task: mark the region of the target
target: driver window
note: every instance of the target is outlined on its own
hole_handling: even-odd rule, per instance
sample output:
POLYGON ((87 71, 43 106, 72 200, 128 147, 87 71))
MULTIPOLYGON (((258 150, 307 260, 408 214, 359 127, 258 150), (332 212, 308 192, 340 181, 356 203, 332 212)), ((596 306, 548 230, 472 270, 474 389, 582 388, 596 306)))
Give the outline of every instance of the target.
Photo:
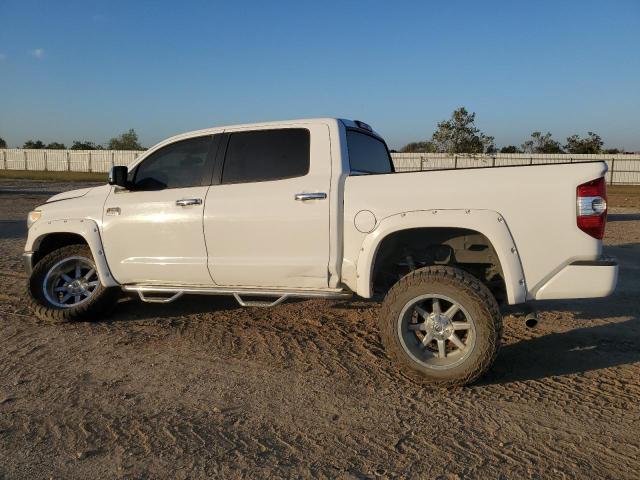
POLYGON ((162 148, 143 161, 136 169, 132 185, 132 190, 142 190, 147 191, 189 187, 202 185, 203 176, 206 170, 207 156, 211 142, 211 136, 204 136, 176 142, 162 148))

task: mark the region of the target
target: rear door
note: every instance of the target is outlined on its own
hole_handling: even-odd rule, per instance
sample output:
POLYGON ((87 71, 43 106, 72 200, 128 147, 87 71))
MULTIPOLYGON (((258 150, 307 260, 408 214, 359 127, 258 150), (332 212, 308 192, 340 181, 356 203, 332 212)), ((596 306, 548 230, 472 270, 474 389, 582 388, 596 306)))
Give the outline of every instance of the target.
POLYGON ((275 127, 226 133, 225 145, 221 149, 217 170, 206 200, 204 226, 211 275, 217 285, 237 286, 309 288, 328 288, 329 233, 329 192, 331 172, 329 133, 328 125, 310 124, 303 127, 275 127))
POLYGON ((207 254, 203 231, 203 219, 204 203, 211 179, 218 136, 213 137, 209 135, 175 142, 159 149, 143 160, 131 173, 131 185, 129 189, 114 188, 105 202, 103 217, 103 240, 107 261, 118 283, 145 283, 179 285, 209 285, 213 283, 207 267, 207 254))

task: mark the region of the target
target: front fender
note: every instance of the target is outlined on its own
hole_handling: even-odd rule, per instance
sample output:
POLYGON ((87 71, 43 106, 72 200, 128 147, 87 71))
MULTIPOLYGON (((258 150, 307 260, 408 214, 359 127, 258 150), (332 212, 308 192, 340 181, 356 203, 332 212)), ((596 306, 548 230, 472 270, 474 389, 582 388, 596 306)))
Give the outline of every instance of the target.
POLYGON ((503 271, 509 305, 525 302, 527 291, 524 273, 517 248, 509 230, 506 220, 497 212, 489 210, 427 210, 411 211, 397 214, 384 218, 379 224, 376 229, 365 237, 362 246, 357 262, 357 294, 368 299, 372 296, 372 278, 375 259, 379 248, 384 238, 393 233, 403 230, 417 228, 462 228, 472 230, 482 234, 487 237, 493 246, 499 259, 503 271))
POLYGON ((91 250, 95 262, 98 275, 101 282, 105 287, 113 287, 119 285, 113 277, 108 266, 97 224, 95 221, 87 219, 66 219, 62 220, 39 221, 32 225, 28 232, 27 241, 25 247, 25 251, 37 251, 42 240, 48 235, 58 233, 69 233, 81 236, 86 242, 91 250))

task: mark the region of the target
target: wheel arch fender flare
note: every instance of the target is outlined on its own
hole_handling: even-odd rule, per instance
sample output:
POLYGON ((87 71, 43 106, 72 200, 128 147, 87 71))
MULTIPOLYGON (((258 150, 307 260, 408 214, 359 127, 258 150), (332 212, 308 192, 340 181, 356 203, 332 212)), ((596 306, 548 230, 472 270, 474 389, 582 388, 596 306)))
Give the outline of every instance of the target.
POLYGON ((113 276, 108 265, 97 223, 93 220, 84 218, 86 219, 65 219, 37 222, 29 228, 25 250, 28 251, 37 251, 40 245, 45 238, 51 235, 63 233, 74 234, 82 237, 90 249, 94 258, 99 279, 105 287, 114 287, 119 285, 113 276))
POLYGON ((433 209, 402 212, 384 218, 373 231, 364 238, 357 261, 357 278, 356 293, 365 298, 370 298, 373 293, 373 270, 379 248, 385 238, 398 231, 417 228, 460 228, 475 231, 485 236, 492 244, 498 256, 503 272, 507 295, 509 304, 523 303, 526 299, 527 291, 523 268, 515 242, 508 227, 506 219, 499 213, 491 210, 473 210, 465 209, 445 210, 433 209))

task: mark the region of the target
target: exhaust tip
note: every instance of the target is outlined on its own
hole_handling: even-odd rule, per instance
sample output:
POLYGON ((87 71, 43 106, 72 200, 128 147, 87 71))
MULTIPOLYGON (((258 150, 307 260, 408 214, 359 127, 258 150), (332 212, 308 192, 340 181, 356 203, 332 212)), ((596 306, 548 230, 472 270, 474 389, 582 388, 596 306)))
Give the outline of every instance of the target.
POLYGON ((537 314, 533 313, 529 313, 525 318, 525 323, 526 327, 531 328, 533 328, 537 326, 538 322, 537 314))

